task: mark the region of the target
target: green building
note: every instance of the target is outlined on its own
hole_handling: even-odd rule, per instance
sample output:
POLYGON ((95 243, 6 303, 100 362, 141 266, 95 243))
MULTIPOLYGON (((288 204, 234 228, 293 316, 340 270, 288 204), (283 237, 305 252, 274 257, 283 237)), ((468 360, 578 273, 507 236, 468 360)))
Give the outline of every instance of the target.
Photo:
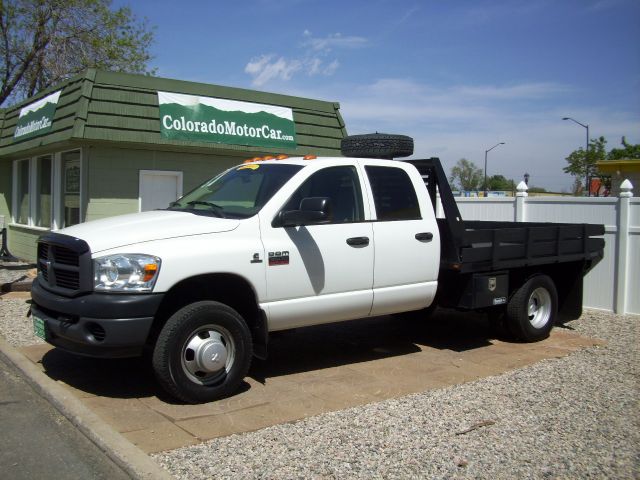
POLYGON ((347 134, 337 103, 213 85, 153 77, 91 70, 0 112, 0 221, 7 228, 9 252, 21 259, 35 260, 37 237, 45 232, 104 217, 166 207, 170 202, 219 172, 248 158, 267 155, 340 155, 340 140, 347 134))

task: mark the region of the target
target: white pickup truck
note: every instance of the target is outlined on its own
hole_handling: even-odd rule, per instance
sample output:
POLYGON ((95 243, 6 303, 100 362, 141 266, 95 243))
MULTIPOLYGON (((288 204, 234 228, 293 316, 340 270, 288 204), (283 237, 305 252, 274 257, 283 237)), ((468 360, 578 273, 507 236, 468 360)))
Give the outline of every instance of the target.
POLYGON ((56 347, 82 355, 108 357, 136 356, 149 351, 159 384, 172 395, 186 402, 205 402, 233 394, 247 373, 254 355, 265 360, 270 332, 326 323, 426 309, 435 305, 484 311, 506 323, 512 334, 528 342, 546 337, 556 320, 577 318, 581 314, 583 276, 602 256, 604 240, 590 236, 603 234, 602 226, 586 225, 480 222, 462 222, 438 159, 403 161, 360 158, 304 158, 256 159, 225 171, 164 209, 85 223, 41 236, 38 245, 38 276, 32 287, 32 310, 35 332, 56 347), (445 218, 435 219, 436 185, 440 191, 445 218))

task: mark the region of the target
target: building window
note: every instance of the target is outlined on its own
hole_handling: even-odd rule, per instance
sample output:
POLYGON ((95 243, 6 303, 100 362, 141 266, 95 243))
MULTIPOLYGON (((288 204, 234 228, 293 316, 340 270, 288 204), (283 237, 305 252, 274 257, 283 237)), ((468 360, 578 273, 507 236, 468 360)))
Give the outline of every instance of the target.
POLYGON ((30 198, 29 194, 30 190, 30 160, 20 160, 15 163, 16 173, 16 183, 15 187, 16 195, 16 206, 14 213, 15 222, 19 224, 29 225, 29 216, 30 198))
POLYGON ((63 202, 64 221, 63 227, 71 226, 80 223, 80 192, 81 174, 80 151, 62 152, 62 172, 63 202))
POLYGON ((76 150, 54 154, 49 154, 14 162, 14 190, 13 221, 17 224, 34 228, 51 229, 56 229, 80 223, 81 215, 81 150, 76 150))
POLYGON ((52 172, 53 162, 52 155, 46 155, 37 158, 36 178, 37 188, 35 193, 36 197, 35 206, 36 204, 35 221, 35 225, 41 227, 50 228, 52 220, 52 172))

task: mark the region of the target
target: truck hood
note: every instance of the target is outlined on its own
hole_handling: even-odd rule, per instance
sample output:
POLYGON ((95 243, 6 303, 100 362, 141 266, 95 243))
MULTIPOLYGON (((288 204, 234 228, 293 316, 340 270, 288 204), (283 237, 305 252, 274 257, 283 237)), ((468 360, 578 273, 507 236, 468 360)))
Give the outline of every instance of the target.
POLYGON ((240 220, 205 216, 182 211, 157 210, 113 217, 88 222, 60 230, 57 233, 69 235, 86 241, 94 253, 109 249, 150 241, 189 236, 231 231, 238 227, 240 220))

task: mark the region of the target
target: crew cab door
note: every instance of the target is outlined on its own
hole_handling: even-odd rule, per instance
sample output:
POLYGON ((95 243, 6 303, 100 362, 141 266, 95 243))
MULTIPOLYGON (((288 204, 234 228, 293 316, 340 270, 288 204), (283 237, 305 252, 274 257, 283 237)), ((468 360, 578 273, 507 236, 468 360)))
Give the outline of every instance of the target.
POLYGON ((265 252, 267 295, 261 305, 267 313, 270 331, 342 320, 366 317, 371 309, 373 297, 372 293, 374 253, 372 238, 373 226, 364 220, 369 206, 364 204, 363 188, 356 163, 344 165, 324 167, 316 170, 289 196, 273 212, 266 209, 261 212, 261 233, 265 252), (280 226, 278 220, 280 212, 298 210, 304 198, 328 198, 334 214, 328 223, 293 226, 280 226))
POLYGON ((398 162, 381 162, 373 160, 362 160, 367 179, 366 186, 373 201, 373 231, 375 260, 373 289, 374 297, 371 315, 379 315, 421 309, 431 304, 435 296, 440 262, 440 242, 437 224, 424 183, 414 167, 398 162))

